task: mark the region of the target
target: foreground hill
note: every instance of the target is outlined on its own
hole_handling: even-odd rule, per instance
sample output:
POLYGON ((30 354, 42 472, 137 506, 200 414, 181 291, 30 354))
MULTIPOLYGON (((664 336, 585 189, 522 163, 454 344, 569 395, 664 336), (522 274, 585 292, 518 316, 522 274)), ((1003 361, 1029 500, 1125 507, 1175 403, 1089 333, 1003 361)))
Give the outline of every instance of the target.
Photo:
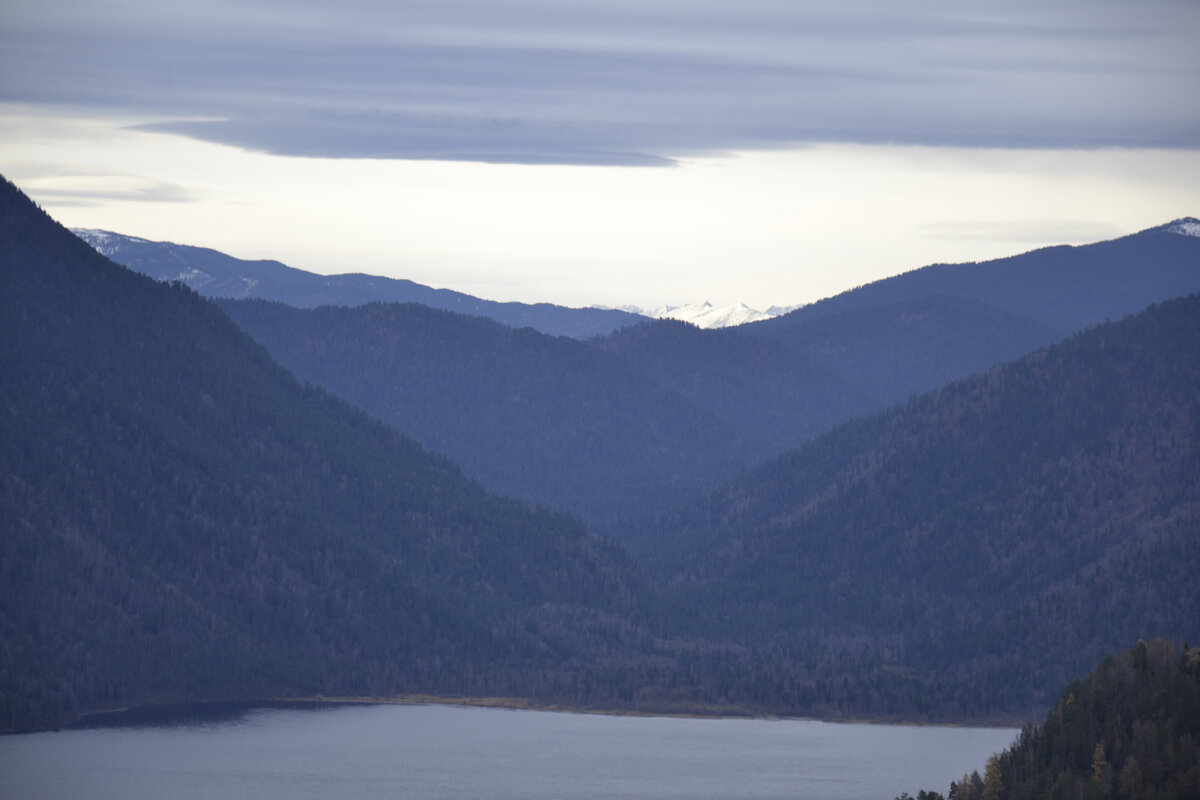
MULTIPOLYGON (((1196 638, 1200 631, 1200 594, 1193 576, 1200 570, 1200 298, 1196 294, 1095 329, 985 374, 959 381, 899 408, 848 423, 751 473, 692 507, 623 531, 624 541, 661 580, 675 587, 677 608, 693 622, 692 634, 794 652, 803 664, 814 642, 841 643, 844 672, 875 679, 899 702, 905 691, 932 691, 967 716, 983 708, 1021 708, 1025 702, 1049 703, 1048 693, 1121 644, 1144 634, 1196 638)), ((838 668, 815 662, 810 668, 834 672, 838 668)))
MULTIPOLYGON (((1200 650, 1158 638, 1105 658, 1089 677, 1072 682, 1040 725, 1026 727, 1012 747, 989 760, 985 778, 973 773, 952 784, 948 796, 954 800, 1050 800, 1065 798, 1140 800, 1186 800, 1200 796, 1200 650)), ((937 793, 921 792, 926 798, 941 798, 937 793)))
POLYGON ((606 333, 643 320, 640 316, 616 309, 570 308, 545 303, 537 304, 489 301, 446 289, 435 289, 410 281, 362 274, 318 275, 268 260, 247 261, 207 248, 152 241, 106 231, 76 228, 74 232, 111 260, 161 281, 184 283, 205 296, 215 298, 260 298, 305 308, 327 305, 357 306, 372 302, 418 303, 435 308, 494 319, 512 327, 530 327, 548 334, 585 338, 606 333))
POLYGON ((605 647, 594 647, 590 627, 643 604, 644 584, 625 557, 571 518, 486 494, 452 465, 337 399, 299 384, 214 306, 185 287, 162 285, 108 261, 53 222, 6 181, 0 188, 0 514, 0 728, 58 723, 83 710, 154 701, 319 694, 381 694, 407 691, 537 696, 551 679, 569 687, 578 664, 602 665, 605 647))

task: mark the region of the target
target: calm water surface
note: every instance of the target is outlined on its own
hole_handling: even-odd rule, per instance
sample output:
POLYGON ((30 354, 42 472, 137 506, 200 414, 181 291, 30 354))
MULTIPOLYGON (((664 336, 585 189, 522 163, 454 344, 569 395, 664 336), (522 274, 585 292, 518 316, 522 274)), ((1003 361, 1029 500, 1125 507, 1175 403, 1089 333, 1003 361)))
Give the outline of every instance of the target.
POLYGON ((982 773, 987 757, 1012 743, 1017 730, 888 726, 800 721, 645 718, 422 705, 383 705, 294 710, 257 709, 216 721, 75 730, 0 737, 0 798, 119 800, 218 798, 269 800, 411 798, 436 800, 640 798, 782 798, 843 800, 891 797, 924 788, 946 792, 949 782, 976 768, 982 773))

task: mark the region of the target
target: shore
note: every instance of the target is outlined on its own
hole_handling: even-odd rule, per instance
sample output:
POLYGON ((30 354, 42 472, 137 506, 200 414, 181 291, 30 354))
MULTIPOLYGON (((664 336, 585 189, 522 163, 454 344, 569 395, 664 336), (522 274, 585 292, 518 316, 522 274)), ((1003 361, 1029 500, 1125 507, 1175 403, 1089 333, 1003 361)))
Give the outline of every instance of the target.
MULTIPOLYGON (((597 707, 538 702, 526 698, 493 696, 485 697, 448 696, 425 694, 404 694, 384 697, 358 696, 322 696, 198 701, 148 704, 88 712, 61 727, 71 729, 134 725, 168 725, 186 721, 204 723, 234 718, 259 708, 298 709, 359 705, 435 705, 637 717, 664 717, 710 719, 756 719, 811 720, 842 724, 859 724, 980 728, 1001 728, 1020 727, 1022 723, 1016 720, 962 721, 933 722, 882 718, 863 718, 778 715, 737 706, 690 704, 686 706, 657 705, 650 707, 597 707)), ((42 729, 4 731, 9 734, 37 732, 42 729)))

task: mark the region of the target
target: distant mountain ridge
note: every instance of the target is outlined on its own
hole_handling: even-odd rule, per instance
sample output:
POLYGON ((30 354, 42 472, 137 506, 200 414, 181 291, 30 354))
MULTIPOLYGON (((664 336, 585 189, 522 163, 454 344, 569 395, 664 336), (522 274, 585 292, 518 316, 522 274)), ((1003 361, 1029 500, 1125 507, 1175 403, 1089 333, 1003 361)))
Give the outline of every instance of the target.
POLYGON ((439 452, 447 454, 490 489, 571 511, 594 524, 660 511, 695 498, 755 464, 778 455, 855 416, 877 410, 1021 356, 1074 332, 1020 312, 1028 307, 1052 306, 1058 315, 1082 327, 1140 309, 1128 306, 1139 299, 1162 300, 1200 288, 1200 238, 1146 232, 1113 242, 1030 253, 996 262, 928 268, 901 277, 919 285, 900 291, 874 285, 825 302, 829 313, 813 314, 809 307, 766 322, 708 330, 675 320, 648 320, 584 342, 556 343, 533 331, 518 333, 449 313, 385 307, 300 310, 247 301, 220 301, 225 311, 299 376, 340 395, 439 452), (1097 294, 1116 300, 1093 309, 1088 292, 1061 289, 1090 279, 1097 294), (992 286, 1007 290, 1017 311, 999 304, 992 286), (867 292, 870 302, 847 302, 867 292), (1113 291, 1107 284, 1137 289, 1113 291))
POLYGON ((330 305, 356 306, 372 302, 412 302, 458 313, 487 317, 513 327, 531 327, 543 333, 583 338, 604 334, 647 318, 683 320, 702 328, 728 327, 771 318, 796 308, 775 306, 763 312, 740 303, 716 308, 708 302, 679 306, 663 306, 647 312, 635 306, 571 308, 549 304, 504 303, 484 300, 448 289, 435 289, 406 280, 357 273, 326 276, 300 270, 272 260, 245 261, 209 248, 155 241, 99 229, 75 228, 71 231, 113 261, 159 280, 182 282, 209 298, 264 299, 303 308, 330 305))
POLYGON ((303 308, 325 305, 356 306, 371 302, 412 302, 464 314, 487 317, 516 328, 531 327, 546 334, 585 338, 600 335, 643 320, 638 316, 614 309, 570 308, 546 303, 534 304, 489 301, 446 289, 436 289, 410 281, 362 274, 317 275, 270 260, 245 261, 208 248, 153 241, 102 230, 76 228, 71 231, 115 262, 160 281, 179 281, 210 298, 265 299, 303 308))
POLYGON ((257 300, 220 300, 221 309, 301 379, 321 385, 453 460, 491 490, 571 511, 593 522, 668 508, 693 498, 698 487, 713 488, 771 453, 736 420, 716 412, 588 342, 553 336, 414 304, 391 304, 303 309, 257 300))
POLYGON ((760 311, 741 303, 717 307, 707 301, 679 306, 666 305, 647 311, 635 306, 623 306, 621 310, 656 319, 671 319, 686 322, 706 329, 732 327, 768 319, 787 313, 799 306, 782 307, 773 305, 765 311, 760 311))
POLYGON ((873 282, 799 308, 749 327, 756 334, 779 337, 792 326, 831 314, 910 302, 935 294, 977 300, 1066 334, 1105 319, 1117 319, 1160 300, 1195 292, 1200 273, 1200 219, 1187 217, 1116 239, 1083 245, 1057 245, 990 261, 930 265, 873 282))
POLYGON ((793 347, 818 364, 841 373, 848 380, 864 388, 871 386, 884 404, 900 402, 957 378, 1008 361, 1087 327, 1138 312, 1150 304, 1200 291, 1200 220, 1185 218, 1117 239, 1084 245, 1049 247, 991 261, 928 266, 859 287, 774 318, 741 327, 737 330, 793 347))

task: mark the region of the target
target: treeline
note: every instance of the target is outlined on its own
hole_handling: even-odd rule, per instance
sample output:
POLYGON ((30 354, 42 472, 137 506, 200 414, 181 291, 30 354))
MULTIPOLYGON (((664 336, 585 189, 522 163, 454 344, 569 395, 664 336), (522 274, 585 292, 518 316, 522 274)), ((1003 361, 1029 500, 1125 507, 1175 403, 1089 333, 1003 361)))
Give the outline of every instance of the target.
MULTIPOLYGON (((1013 746, 989 760, 984 777, 975 772, 950 785, 948 800, 1055 800, 1068 797, 1089 800, 1184 800, 1200 797, 1200 649, 1157 638, 1107 658, 1085 679, 1073 681, 1040 725, 1025 727, 1013 746)), ((918 797, 942 798, 937 792, 922 791, 918 797)))
POLYGON ((604 334, 641 321, 645 318, 615 309, 569 308, 546 303, 533 304, 489 301, 447 289, 436 289, 408 280, 361 274, 318 275, 268 260, 242 260, 208 248, 154 241, 108 232, 78 230, 79 236, 117 263, 161 281, 181 281, 207 298, 263 299, 305 309, 324 305, 357 306, 373 302, 410 303, 492 319, 514 328, 530 327, 551 335, 585 338, 604 334))

